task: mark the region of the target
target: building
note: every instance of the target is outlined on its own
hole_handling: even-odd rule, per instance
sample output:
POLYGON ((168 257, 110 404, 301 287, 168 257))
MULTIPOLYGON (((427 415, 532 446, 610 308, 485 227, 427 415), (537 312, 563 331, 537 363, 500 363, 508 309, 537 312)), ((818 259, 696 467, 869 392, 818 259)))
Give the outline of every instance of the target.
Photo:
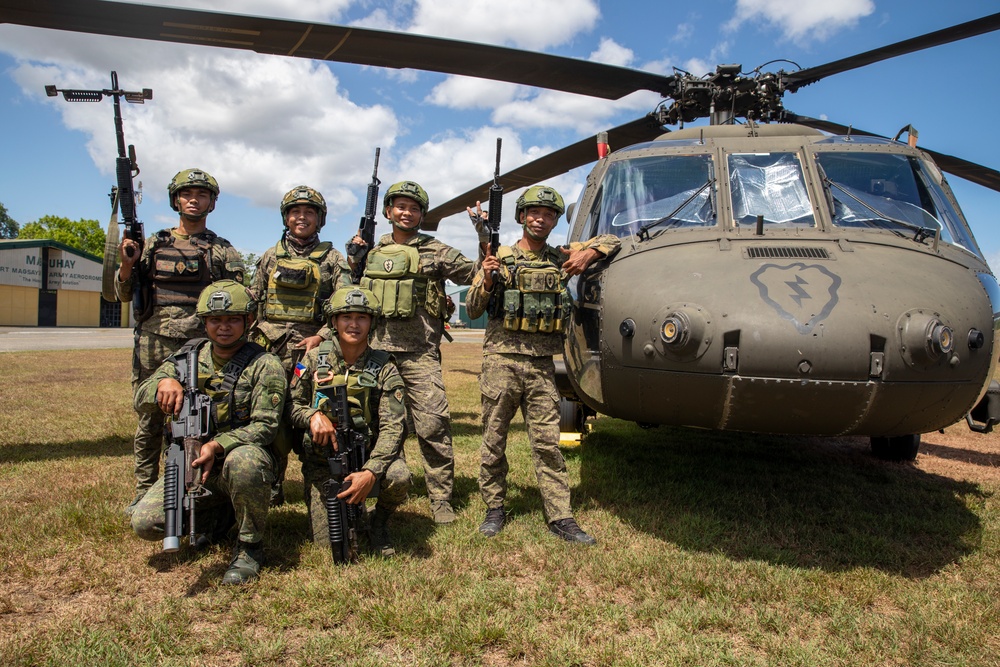
POLYGON ((457 286, 449 285, 446 290, 456 304, 456 312, 452 319, 459 327, 463 326, 472 329, 485 329, 488 317, 485 313, 478 318, 473 319, 469 317, 465 301, 469 286, 457 286))
POLYGON ((42 239, 28 240, 0 240, 0 326, 129 327, 129 304, 105 301, 101 295, 102 273, 102 258, 84 252, 55 241, 42 239))

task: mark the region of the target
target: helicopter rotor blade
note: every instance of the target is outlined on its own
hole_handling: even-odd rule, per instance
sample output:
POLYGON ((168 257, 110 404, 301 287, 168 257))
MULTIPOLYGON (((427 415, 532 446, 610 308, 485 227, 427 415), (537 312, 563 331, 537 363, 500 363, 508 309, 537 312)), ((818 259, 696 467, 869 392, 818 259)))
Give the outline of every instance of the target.
POLYGON ((650 90, 666 95, 675 77, 594 62, 509 48, 412 34, 219 12, 95 0, 0 0, 0 22, 28 26, 124 37, 249 50, 261 53, 391 68, 408 68, 495 80, 615 100, 638 90, 650 90))
POLYGON ((818 81, 825 77, 866 66, 884 60, 975 36, 1000 29, 1000 13, 991 15, 913 38, 902 41, 822 65, 784 74, 783 80, 787 91, 794 92, 802 87, 818 81))
MULTIPOLYGON (((969 161, 922 147, 918 148, 931 156, 941 170, 990 189, 1000 192, 1000 171, 969 161)), ((799 115, 786 111, 785 121, 799 124, 839 135, 847 134, 887 138, 881 135, 850 127, 833 122, 799 115)))
MULTIPOLYGON (((499 180, 501 186, 506 190, 530 186, 596 160, 596 134, 514 169, 502 175, 499 180)), ((651 114, 608 130, 608 143, 612 146, 624 147, 643 142, 653 140, 666 132, 651 114)), ((477 201, 487 202, 492 179, 428 211, 421 227, 430 231, 436 230, 441 220, 457 213, 465 212, 467 206, 477 201)))

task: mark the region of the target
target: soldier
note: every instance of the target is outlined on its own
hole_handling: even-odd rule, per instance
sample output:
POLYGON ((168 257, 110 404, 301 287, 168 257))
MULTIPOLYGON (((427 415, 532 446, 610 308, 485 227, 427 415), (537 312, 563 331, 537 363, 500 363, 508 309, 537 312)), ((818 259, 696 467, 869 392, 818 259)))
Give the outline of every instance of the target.
MULTIPOLYGON (((291 380, 294 367, 306 351, 331 338, 330 330, 324 325, 323 304, 339 286, 350 284, 350 270, 343 255, 328 242, 320 242, 319 233, 326 223, 327 206, 322 194, 301 184, 284 195, 280 208, 284 229, 279 243, 265 252, 258 262, 251 289, 259 304, 258 317, 250 338, 281 358, 287 380, 291 380)), ((276 484, 272 490, 272 506, 279 506, 284 503, 283 484, 289 451, 301 448, 301 433, 295 433, 288 421, 283 421, 275 445, 278 463, 276 484)))
POLYGON ((496 256, 486 256, 467 295, 468 316, 475 318, 488 311, 490 316, 485 333, 483 366, 480 377, 483 429, 479 486, 487 511, 479 531, 489 538, 502 531, 506 518, 504 507, 508 466, 505 453, 510 422, 520 407, 524 417, 549 531, 568 541, 594 545, 597 540, 583 531, 572 517, 568 476, 559 446, 559 393, 556 386, 553 356, 563 351, 563 318, 569 305, 564 293, 563 276, 579 275, 598 258, 610 255, 620 247, 620 241, 614 235, 602 235, 584 243, 573 243, 569 250, 550 246, 545 242, 564 210, 563 200, 555 190, 546 186, 533 186, 516 201, 515 217, 523 229, 522 237, 513 247, 501 246, 496 256))
POLYGON ((388 517, 406 498, 411 482, 411 475, 403 455, 406 413, 404 383, 389 353, 369 348, 369 340, 380 311, 376 297, 368 289, 352 286, 339 289, 326 305, 325 311, 336 337, 310 350, 296 369, 290 388, 290 402, 286 412, 294 426, 308 430, 301 455, 306 499, 313 541, 319 544, 330 545, 327 524, 325 483, 331 478, 327 460, 330 448, 336 441, 333 423, 321 407, 320 392, 339 384, 346 384, 355 427, 369 436, 370 457, 362 469, 345 477, 351 486, 337 496, 352 504, 363 504, 377 480, 382 483, 371 524, 372 549, 386 557, 394 554, 387 528, 388 517))
MULTIPOLYGON (((407 404, 424 461, 425 478, 434 521, 439 524, 452 523, 456 518, 451 504, 454 478, 454 461, 450 428, 450 416, 441 369, 440 344, 448 311, 444 282, 447 278, 460 285, 470 284, 477 265, 457 250, 418 230, 428 209, 429 201, 426 191, 414 181, 403 181, 393 185, 385 192, 383 214, 393 226, 392 233, 382 236, 376 246, 369 251, 362 285, 373 292, 381 304, 384 319, 376 326, 374 347, 393 353, 397 366, 406 386, 407 404)), ((364 243, 357 235, 353 243, 364 243)))
MULTIPOLYGON (((203 445, 193 465, 202 467, 202 482, 212 494, 194 500, 198 525, 211 528, 197 547, 225 534, 235 521, 239 534, 232 561, 222 580, 223 584, 243 584, 258 578, 263 554, 262 543, 274 474, 274 459, 271 447, 283 409, 287 387, 280 360, 246 338, 256 305, 249 291, 240 283, 224 279, 205 288, 197 302, 197 316, 203 319, 208 339, 192 339, 137 387, 134 407, 142 414, 178 415, 185 393, 176 367, 190 348, 198 348, 198 385, 212 400, 211 439, 203 445)), ((131 521, 134 532, 143 539, 156 540, 164 538, 164 480, 160 477, 136 505, 131 521)))
MULTIPOLYGON (((146 240, 141 257, 137 254, 137 243, 125 238, 119 248, 121 263, 115 285, 119 302, 132 301, 135 270, 143 277, 145 312, 136 316, 136 343, 133 356, 132 386, 134 391, 166 358, 175 352, 189 339, 204 332, 202 321, 194 314, 199 293, 213 281, 225 278, 243 282, 244 268, 242 258, 229 242, 207 229, 207 215, 213 211, 220 191, 217 181, 204 170, 186 169, 176 174, 167 187, 170 207, 180 215, 177 227, 160 231, 146 240)), ((138 502, 157 479, 163 442, 163 415, 154 411, 140 414, 134 444, 135 497, 124 511, 129 516, 138 502)))

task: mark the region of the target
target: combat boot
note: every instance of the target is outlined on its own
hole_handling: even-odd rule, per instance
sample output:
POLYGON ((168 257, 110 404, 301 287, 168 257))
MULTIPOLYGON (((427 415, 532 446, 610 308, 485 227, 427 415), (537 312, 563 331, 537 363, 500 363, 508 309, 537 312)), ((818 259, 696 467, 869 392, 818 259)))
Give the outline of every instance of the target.
POLYGON ((377 504, 370 520, 370 544, 373 553, 386 557, 392 557, 395 553, 387 527, 389 518, 394 510, 377 504))
POLYGON ((487 537, 492 537, 500 533, 506 523, 506 517, 504 508, 501 504, 500 508, 488 508, 485 519, 479 528, 479 532, 487 537))
POLYGON ((568 518, 550 522, 548 525, 550 532, 567 541, 590 545, 596 544, 596 539, 584 532, 578 525, 572 517, 568 518))
POLYGON ((270 490, 270 508, 276 508, 285 504, 285 498, 282 481, 279 480, 273 483, 270 490))
POLYGON ((440 524, 450 524, 456 520, 456 516, 449 500, 431 500, 431 510, 435 523, 440 524))
POLYGON ((234 585, 250 583, 259 577, 260 565, 263 559, 263 550, 262 541, 252 544, 239 540, 236 546, 233 559, 222 580, 222 585, 234 585))

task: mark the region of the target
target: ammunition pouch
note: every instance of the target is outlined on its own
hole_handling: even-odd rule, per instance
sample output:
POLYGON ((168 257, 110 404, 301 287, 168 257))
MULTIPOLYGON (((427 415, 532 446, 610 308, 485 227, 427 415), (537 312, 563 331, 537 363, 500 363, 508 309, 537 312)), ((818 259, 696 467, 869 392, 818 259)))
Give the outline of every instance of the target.
POLYGON ((434 317, 442 318, 446 310, 446 297, 441 280, 430 280, 419 273, 419 252, 416 245, 391 244, 378 247, 369 252, 365 274, 360 284, 374 293, 379 298, 383 316, 392 319, 413 317, 421 304, 434 317))

